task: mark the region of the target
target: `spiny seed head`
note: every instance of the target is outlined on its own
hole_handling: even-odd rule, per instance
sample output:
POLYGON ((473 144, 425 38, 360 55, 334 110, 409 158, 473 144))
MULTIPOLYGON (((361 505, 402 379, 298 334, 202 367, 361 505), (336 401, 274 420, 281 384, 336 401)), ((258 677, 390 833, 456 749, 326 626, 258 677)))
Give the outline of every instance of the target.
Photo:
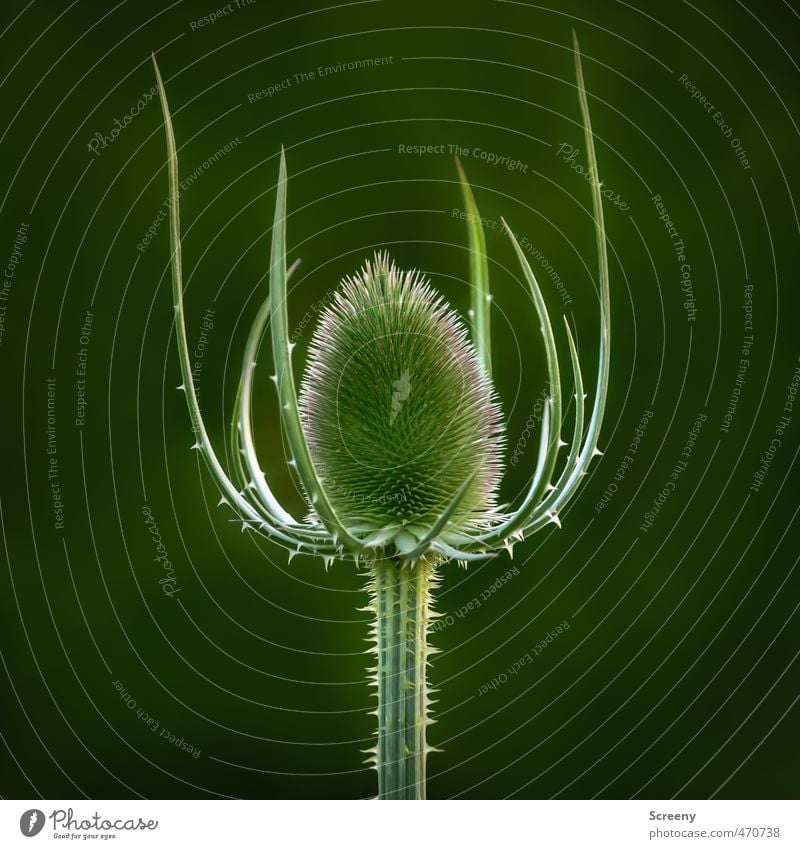
POLYGON ((321 318, 310 345, 308 362, 300 393, 300 411, 312 457, 335 511, 348 528, 363 532, 376 531, 386 545, 420 539, 431 527, 463 485, 471 479, 444 537, 479 529, 494 512, 500 476, 503 439, 501 411, 490 380, 480 364, 460 319, 418 271, 400 272, 384 252, 365 264, 359 274, 345 279, 321 318))

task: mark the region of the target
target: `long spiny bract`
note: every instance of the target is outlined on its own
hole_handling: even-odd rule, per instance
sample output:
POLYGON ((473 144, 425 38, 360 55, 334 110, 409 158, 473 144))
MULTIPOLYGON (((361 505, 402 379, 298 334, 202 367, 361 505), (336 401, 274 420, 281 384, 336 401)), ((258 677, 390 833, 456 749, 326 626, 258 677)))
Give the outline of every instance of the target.
POLYGON ((466 215, 470 257, 470 305, 469 315, 473 342, 486 372, 490 377, 492 373, 490 316, 491 300, 488 264, 484 231, 473 193, 459 158, 455 157, 466 215))
MULTIPOLYGON (((539 460, 544 459, 551 469, 537 498, 526 497, 518 508, 500 519, 495 527, 466 541, 449 555, 455 559, 464 558, 467 554, 487 550, 529 536, 550 523, 560 526, 559 514, 576 492, 592 460, 601 454, 597 446, 607 398, 610 362, 610 296, 607 246, 602 202, 595 147, 577 37, 573 31, 575 71, 591 180, 593 214, 598 255, 600 318, 600 337, 598 371, 593 408, 585 434, 583 430, 583 411, 584 403, 583 384, 571 334, 567 328, 576 389, 575 433, 568 459, 554 484, 551 477, 555 467, 551 453, 562 446, 561 440, 548 439, 540 448, 539 460)), ((504 221, 506 231, 511 239, 541 318, 541 303, 536 295, 538 284, 516 237, 504 221)), ((542 330, 548 355, 553 349, 552 334, 543 321, 542 330)), ((555 393, 551 387, 551 399, 560 403, 560 385, 555 393)))

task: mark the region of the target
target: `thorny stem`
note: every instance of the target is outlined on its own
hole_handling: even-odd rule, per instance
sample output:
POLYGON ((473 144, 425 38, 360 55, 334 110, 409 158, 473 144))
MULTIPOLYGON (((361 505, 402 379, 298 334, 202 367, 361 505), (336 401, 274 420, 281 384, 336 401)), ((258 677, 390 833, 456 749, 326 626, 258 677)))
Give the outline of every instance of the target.
POLYGON ((378 773, 379 799, 425 799, 426 757, 431 748, 426 743, 426 728, 431 722, 428 716, 430 701, 426 674, 430 651, 427 640, 432 618, 431 591, 437 584, 435 566, 422 560, 409 567, 392 560, 378 560, 370 568, 371 609, 374 613, 373 632, 377 665, 373 670, 378 700, 376 714, 378 719, 377 744, 370 759, 378 773))

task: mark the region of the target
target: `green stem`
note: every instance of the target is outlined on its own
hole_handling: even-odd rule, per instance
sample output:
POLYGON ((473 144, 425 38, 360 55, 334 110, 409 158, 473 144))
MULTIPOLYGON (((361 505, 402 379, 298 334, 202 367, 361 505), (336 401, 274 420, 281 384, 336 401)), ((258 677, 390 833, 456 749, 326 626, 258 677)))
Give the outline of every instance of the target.
POLYGON ((429 653, 427 636, 431 622, 431 590, 436 584, 435 567, 423 561, 408 565, 389 560, 380 560, 371 565, 370 589, 375 616, 374 633, 377 662, 374 679, 378 689, 378 740, 372 760, 378 771, 379 799, 425 799, 425 791, 427 743, 426 728, 430 721, 428 717, 429 697, 426 674, 429 653))

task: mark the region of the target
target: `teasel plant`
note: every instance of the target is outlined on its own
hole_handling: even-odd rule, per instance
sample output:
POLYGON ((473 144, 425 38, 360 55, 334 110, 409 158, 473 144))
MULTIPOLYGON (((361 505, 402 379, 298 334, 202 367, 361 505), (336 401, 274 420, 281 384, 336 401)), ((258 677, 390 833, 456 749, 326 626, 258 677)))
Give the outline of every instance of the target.
POLYGON ((578 43, 574 37, 575 72, 589 166, 598 263, 600 328, 598 370, 590 415, 585 419, 586 398, 576 345, 565 316, 564 323, 574 390, 571 443, 562 440, 566 409, 555 332, 542 292, 518 239, 504 220, 503 225, 518 259, 538 321, 547 365, 548 389, 530 481, 516 506, 497 503, 503 471, 504 423, 492 380, 490 287, 485 240, 476 201, 461 164, 456 162, 468 224, 470 303, 467 326, 419 271, 402 271, 382 252, 341 283, 321 317, 310 343, 304 375, 298 389, 293 368, 287 304, 288 282, 297 264, 286 267, 287 169, 282 148, 270 245, 269 289, 247 336, 231 428, 231 469, 223 468, 204 424, 193 379, 184 317, 177 150, 164 85, 153 55, 167 139, 174 322, 182 378, 197 449, 220 490, 220 505, 230 508, 242 527, 264 535, 290 552, 320 556, 327 570, 334 561, 354 564, 365 576, 371 616, 370 650, 376 660, 368 675, 377 695, 376 745, 365 752, 377 773, 379 799, 424 799, 432 693, 427 678, 433 648, 427 641, 436 617, 432 597, 447 563, 467 564, 497 556, 551 523, 561 527, 560 515, 578 489, 597 450, 609 382, 610 304, 607 249, 599 178, 578 43), (274 383, 291 466, 307 503, 307 514, 296 518, 275 497, 258 460, 252 410, 256 358, 267 333, 271 341, 274 383))

